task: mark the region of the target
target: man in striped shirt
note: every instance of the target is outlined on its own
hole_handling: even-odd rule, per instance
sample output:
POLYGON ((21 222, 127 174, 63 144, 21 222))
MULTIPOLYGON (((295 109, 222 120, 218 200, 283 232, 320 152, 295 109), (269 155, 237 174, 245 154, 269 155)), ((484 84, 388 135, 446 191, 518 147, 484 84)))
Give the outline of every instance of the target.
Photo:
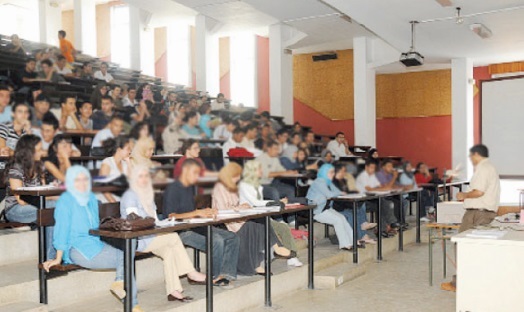
POLYGON ((9 156, 13 155, 17 143, 19 139, 22 135, 31 133, 31 123, 29 119, 30 111, 29 106, 25 103, 16 103, 13 108, 13 121, 8 123, 0 124, 0 156, 9 156))

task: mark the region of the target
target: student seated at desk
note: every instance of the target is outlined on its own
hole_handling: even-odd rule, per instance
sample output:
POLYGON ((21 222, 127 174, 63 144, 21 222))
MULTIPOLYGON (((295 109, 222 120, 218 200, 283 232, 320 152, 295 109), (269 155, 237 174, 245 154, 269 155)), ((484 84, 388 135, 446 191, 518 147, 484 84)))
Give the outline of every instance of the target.
POLYGON ((335 139, 330 141, 327 146, 326 149, 330 151, 336 160, 337 160, 341 157, 345 157, 353 155, 352 154, 349 150, 348 146, 349 146, 347 141, 345 138, 345 134, 342 132, 338 132, 335 137, 335 139))
POLYGON ((100 69, 94 73, 94 78, 100 80, 104 81, 107 83, 112 83, 114 80, 113 76, 108 72, 108 65, 106 62, 102 62, 100 66, 100 69))
POLYGON ((264 198, 269 199, 274 201, 278 201, 283 198, 287 198, 291 204, 300 201, 304 201, 295 196, 295 187, 289 184, 280 181, 277 177, 284 175, 295 174, 299 173, 295 170, 286 170, 279 161, 279 144, 274 141, 268 142, 266 152, 257 157, 256 160, 260 162, 262 167, 262 185, 264 188, 264 198))
MULTIPOLYGON (((176 115, 170 122, 167 126, 162 133, 162 137, 164 153, 170 155, 168 154, 173 154, 177 152, 181 147, 183 143, 179 139, 187 139, 185 132, 181 130, 181 126, 180 126, 182 122, 181 115, 176 115)), ((174 116, 173 114, 170 116, 174 116)))
POLYGON ((115 108, 122 109, 123 107, 122 94, 121 96, 122 91, 122 87, 119 85, 115 85, 111 91, 109 91, 109 97, 110 95, 113 99, 113 101, 115 108))
MULTIPOLYGON (((376 161, 372 159, 367 159, 365 165, 365 170, 359 174, 356 180, 356 187, 359 192, 363 194, 374 191, 388 191, 392 189, 392 186, 381 185, 375 174, 377 165, 376 161)), ((381 198, 381 210, 382 218, 381 216, 380 235, 386 238, 392 236, 397 232, 394 229, 401 227, 394 215, 394 204, 389 199, 381 198)), ((366 207, 371 211, 377 211, 378 207, 378 201, 366 201, 366 207)))
POLYGON ((233 130, 233 134, 231 138, 222 145, 222 152, 224 159, 224 164, 228 164, 229 162, 228 153, 230 149, 237 148, 242 148, 242 142, 245 134, 245 130, 241 127, 238 127, 233 130))
MULTIPOLYGON (((61 133, 58 129, 58 121, 52 113, 47 113, 44 117, 40 128, 32 128, 32 133, 40 137, 42 144, 42 157, 47 157, 49 154, 49 149, 52 144, 54 139, 57 135, 61 133)), ((76 157, 81 156, 81 153, 75 145, 72 145, 72 152, 70 156, 76 157)), ((72 139, 69 139, 70 144, 72 139)))
POLYGON ((232 134, 232 133, 236 127, 235 123, 231 118, 227 117, 223 117, 222 120, 222 124, 216 127, 213 133, 213 139, 227 140, 231 138, 232 134))
POLYGON ((93 111, 93 107, 92 103, 85 101, 78 104, 79 117, 79 121, 81 125, 83 130, 93 130, 93 121, 91 117, 92 117, 93 111))
POLYGON ((280 161, 283 166, 286 170, 295 170, 299 172, 304 172, 310 170, 314 170, 314 171, 318 170, 318 165, 316 162, 312 164, 308 165, 307 150, 303 149, 299 149, 289 158, 286 156, 280 157, 280 161))
POLYGON ((198 126, 199 118, 197 112, 193 111, 188 111, 190 112, 187 112, 183 120, 184 121, 184 125, 182 127, 182 131, 186 133, 186 137, 197 139, 201 139, 206 137, 206 135, 198 126))
POLYGON ((63 131, 68 130, 82 130, 83 128, 78 119, 76 115, 77 110, 76 103, 76 97, 71 95, 66 95, 61 97, 61 107, 52 109, 49 112, 53 113, 59 122, 59 129, 63 131))
POLYGON ((223 93, 219 93, 214 101, 211 102, 211 106, 212 110, 222 110, 226 109, 225 104, 225 97, 223 93))
MULTIPOLYGON (((391 189, 411 189, 413 185, 409 186, 402 186, 398 180, 399 176, 398 171, 394 167, 392 161, 387 159, 382 162, 380 171, 376 173, 376 177, 383 187, 384 186, 388 187, 391 189)), ((394 203, 395 215, 396 218, 402 227, 406 228, 410 225, 406 222, 406 218, 409 202, 404 197, 401 202, 400 199, 396 197, 391 197, 390 200, 394 203), (400 209, 403 209, 403 219, 400 218, 400 209)))
POLYGON ((146 122, 139 122, 130 130, 129 135, 135 142, 141 140, 141 139, 152 138, 151 133, 150 125, 146 122))
POLYGON ((104 129, 110 121, 114 113, 114 108, 113 97, 106 95, 101 98, 101 108, 92 114, 93 130, 99 130, 104 129))
MULTIPOLYGON (((196 209, 194 197, 195 195, 195 186, 200 175, 201 166, 195 159, 186 159, 182 165, 182 172, 179 178, 172 183, 168 185, 164 193, 163 204, 165 217, 174 217, 178 219, 201 218, 213 218, 217 213, 216 209, 207 208, 203 209, 196 209)), ((228 286, 232 280, 237 279, 237 267, 240 241, 237 235, 226 230, 221 229, 217 227, 212 227, 213 255, 213 267, 212 271, 214 284, 218 286, 228 286)), ((206 228, 200 227, 178 233, 184 245, 192 247, 202 251, 206 251, 206 228)))
POLYGON ((335 160, 334 156, 333 156, 332 152, 327 149, 324 149, 321 153, 321 157, 319 161, 317 162, 319 167, 323 165, 324 164, 333 164, 335 160))
POLYGON ((90 100, 90 101, 93 105, 93 109, 98 110, 101 108, 101 103, 102 97, 106 96, 108 92, 109 88, 110 87, 103 82, 98 82, 91 95, 90 100))
MULTIPOLYGON (((256 207, 265 206, 273 200, 264 200, 263 195, 262 197, 264 187, 261 185, 262 171, 261 163, 255 160, 251 160, 246 162, 242 173, 242 180, 239 185, 239 202, 241 205, 246 204, 252 207, 256 207)), ((276 221, 271 218, 271 226, 282 243, 283 246, 291 251, 290 259, 286 262, 290 266, 294 266, 299 267, 303 265, 297 257, 297 247, 294 239, 291 233, 290 229, 286 223, 276 221)), ((285 198, 275 203, 279 203, 288 204, 287 198, 285 198)))
MULTIPOLYGON (((128 176, 133 164, 130 159, 130 156, 132 148, 132 140, 127 136, 118 136, 118 137, 105 140, 103 146, 107 153, 113 156, 105 158, 102 162, 99 172, 99 176, 116 178, 122 175, 128 176)), ((118 202, 120 198, 114 194, 110 193, 104 193, 102 194, 97 194, 97 198, 104 203, 111 203, 118 202)))
MULTIPOLYGON (((5 211, 6 219, 12 222, 29 223, 34 223, 37 219, 37 212, 38 208, 32 204, 22 200, 20 196, 12 194, 12 191, 21 187, 28 187, 45 185, 45 181, 43 177, 41 162, 41 148, 42 144, 37 136, 29 134, 21 137, 16 146, 13 157, 11 159, 7 169, 7 175, 8 179, 5 202, 5 211)), ((51 244, 52 238, 52 229, 46 229, 47 253, 48 258, 54 258, 54 251, 51 244)), ((51 198, 47 198, 46 203, 46 208, 51 208, 55 206, 55 201, 51 198)))
MULTIPOLYGON (((54 215, 55 220, 53 245, 57 250, 56 256, 43 263, 44 269, 48 272, 51 267, 61 264, 74 264, 91 269, 111 269, 116 268, 116 280, 110 286, 110 290, 120 301, 127 295, 124 289, 124 252, 102 241, 99 236, 90 235, 89 230, 99 228, 99 205, 95 196, 91 191, 91 176, 86 168, 79 166, 73 166, 66 172, 66 192, 61 195, 57 203, 54 215)), ((133 312, 142 312, 143 310, 138 306, 136 280, 132 275, 133 291, 132 295, 133 312)), ((134 264, 134 252, 131 260, 134 264)))
MULTIPOLYGON (((264 263, 265 239, 265 229, 262 218, 262 222, 257 222, 253 221, 226 223, 226 226, 229 231, 236 233, 240 240, 238 267, 238 274, 243 275, 263 274, 265 271, 264 263)), ((236 210, 249 209, 252 207, 247 203, 240 205, 237 182, 241 179, 242 167, 235 163, 229 163, 220 170, 219 175, 219 182, 214 186, 212 196, 212 208, 219 210, 236 210)), ((279 246, 280 242, 271 227, 270 236, 270 241, 271 251, 280 256, 286 258, 290 256, 291 252, 286 248, 279 246)))
MULTIPOLYGON (((134 165, 141 165, 150 168, 150 170, 162 166, 159 162, 152 161, 151 159, 154 153, 155 147, 155 143, 153 139, 148 137, 135 141, 131 154, 131 160, 134 165)), ((165 181, 167 177, 164 171, 160 170, 156 170, 152 177, 155 182, 165 181)))
MULTIPOLYGON (((258 136, 258 126, 256 122, 252 122, 245 127, 244 126, 245 135, 242 141, 241 145, 252 152, 256 149, 255 145, 255 141, 258 136)), ((257 151, 260 153, 260 150, 257 151)))
POLYGON ((4 85, 0 85, 0 123, 4 123, 12 121, 12 108, 10 105, 11 97, 11 93, 8 87, 4 85))
POLYGON ((316 148, 315 141, 315 137, 314 132, 312 132, 311 130, 306 132, 304 141, 307 145, 308 156, 314 156, 318 155, 317 146, 316 148))
POLYGON ((286 150, 289 144, 288 145, 289 134, 285 129, 281 129, 277 132, 276 136, 276 140, 279 145, 279 155, 282 155, 283 151, 286 150))
POLYGON ((67 171, 71 166, 70 157, 73 156, 72 141, 70 137, 65 136, 61 134, 57 134, 53 139, 52 143, 49 148, 47 159, 44 163, 47 184, 54 182, 62 183, 65 182, 65 176, 67 171))
POLYGON ((54 65, 54 69, 58 75, 67 76, 71 77, 73 76, 73 72, 71 70, 67 65, 67 61, 65 57, 62 55, 58 55, 57 58, 55 66, 54 65))
POLYGON ((13 155, 16 147, 17 143, 22 136, 27 134, 31 134, 31 124, 29 118, 29 114, 30 112, 29 107, 26 103, 20 102, 22 103, 16 103, 13 107, 13 121, 11 122, 0 124, 0 156, 9 156, 13 155))
POLYGON ((82 64, 79 78, 84 80, 92 82, 94 80, 92 67, 92 63, 88 62, 86 62, 82 64))
MULTIPOLYGON (((192 263, 178 234, 176 232, 162 235, 153 235, 141 237, 137 240, 137 251, 142 252, 151 252, 163 260, 166 293, 169 301, 174 301, 187 302, 194 299, 183 295, 183 289, 179 277, 185 275, 191 284, 204 284, 206 278, 205 274, 196 271, 192 263)), ((120 216, 125 219, 129 213, 130 208, 134 208, 132 212, 142 217, 151 217, 158 221, 157 212, 157 208, 154 199, 154 191, 151 178, 148 167, 144 165, 135 165, 131 171, 129 178, 129 188, 123 195, 120 204, 120 216)))
POLYGON ((26 52, 23 46, 22 42, 17 34, 13 34, 11 37, 11 43, 10 43, 5 47, 9 52, 21 55, 22 56, 26 56, 26 52))
POLYGON ((213 134, 213 132, 211 122, 211 106, 207 103, 205 103, 200 106, 199 110, 200 116, 199 123, 199 127, 203 132, 205 134, 205 138, 212 138, 213 134))
MULTIPOLYGON (((338 162, 334 164, 335 171, 335 175, 333 179, 333 185, 345 194, 349 194, 351 192, 356 190, 355 181, 352 175, 347 173, 345 164, 343 164, 338 162), (352 179, 351 188, 350 186, 350 182, 352 179)), ((368 222, 366 212, 366 203, 357 203, 357 239, 364 243, 375 244, 375 240, 370 238, 366 231, 375 228, 377 224, 368 222)), ((345 216, 349 224, 353 226, 353 213, 352 209, 353 205, 349 205, 343 202, 335 201, 333 204, 333 208, 345 216)))
MULTIPOLYGON (((405 188, 403 189, 411 189, 418 188, 413 168, 410 162, 406 160, 402 166, 403 171, 399 179, 399 184, 405 188)), ((429 193, 425 191, 421 191, 421 201, 420 205, 417 205, 417 209, 419 209, 420 220, 424 222, 428 222, 431 220, 426 217, 426 208, 433 208, 433 198, 429 196, 429 193)), ((409 198, 409 195, 405 194, 404 198, 409 198)), ((417 193, 412 193, 414 197, 417 193)))
POLYGON ((339 249, 352 250, 353 246, 353 231, 345 216, 333 208, 333 202, 328 199, 339 196, 343 193, 332 183, 335 173, 334 165, 328 164, 323 164, 318 171, 317 177, 308 190, 307 195, 307 199, 317 204, 317 206, 313 211, 315 220, 322 223, 333 225, 339 242, 339 249))
POLYGON ((117 114, 114 114, 111 119, 107 127, 97 133, 93 139, 92 148, 97 147, 102 147, 102 142, 110 138, 114 138, 118 136, 122 133, 123 127, 123 121, 122 117, 117 114))
POLYGON ((201 149, 199 144, 196 140, 192 139, 188 139, 184 141, 179 153, 183 155, 176 163, 173 172, 173 178, 177 178, 181 175, 182 171, 182 165, 186 159, 193 159, 199 163, 201 167, 200 176, 217 176, 219 173, 207 170, 206 171, 205 164, 199 156, 201 149))
POLYGON ((293 156, 298 150, 299 146, 302 141, 301 135, 298 133, 293 133, 291 136, 291 141, 282 152, 280 156, 286 157, 290 159, 294 157, 293 156))
POLYGON ((41 62, 41 67, 42 71, 37 74, 37 78, 41 81, 46 81, 54 83, 61 83, 66 82, 62 75, 60 75, 54 70, 53 63, 50 59, 46 59, 41 62))
MULTIPOLYGON (((31 110, 31 123, 33 127, 39 127, 42 125, 42 121, 45 115, 49 112, 50 108, 50 102, 48 98, 43 94, 39 94, 35 99, 33 103, 33 107, 31 110)), ((11 112, 11 107, 9 107, 9 112, 11 112)), ((1 120, 0 118, 0 122, 2 122, 1 120)))

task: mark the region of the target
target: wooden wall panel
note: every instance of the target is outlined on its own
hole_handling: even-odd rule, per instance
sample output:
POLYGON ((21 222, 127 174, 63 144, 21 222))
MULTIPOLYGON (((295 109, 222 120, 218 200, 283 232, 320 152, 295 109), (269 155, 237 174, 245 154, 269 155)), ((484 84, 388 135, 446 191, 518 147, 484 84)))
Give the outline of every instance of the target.
POLYGON ((515 72, 524 72, 524 62, 512 62, 510 63, 505 63, 495 64, 489 65, 489 73, 493 75, 494 74, 510 73, 515 72))
POLYGON ((442 116, 451 115, 451 70, 439 70, 437 71, 430 71, 396 74, 389 74, 377 75, 376 80, 376 92, 377 118, 396 118, 426 116, 442 116))
POLYGON ((353 119, 354 102, 353 81, 353 50, 336 51, 339 59, 335 60, 313 62, 311 54, 305 54, 295 55, 293 58, 294 97, 301 102, 323 115, 333 120, 338 120, 353 119))

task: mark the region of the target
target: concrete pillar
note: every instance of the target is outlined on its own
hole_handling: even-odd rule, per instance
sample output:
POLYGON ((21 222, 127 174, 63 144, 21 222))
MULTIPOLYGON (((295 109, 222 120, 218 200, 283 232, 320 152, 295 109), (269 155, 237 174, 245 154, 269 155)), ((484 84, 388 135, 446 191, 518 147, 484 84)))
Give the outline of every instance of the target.
POLYGON ((468 157, 469 153, 469 149, 473 144, 473 86, 471 82, 473 78, 473 64, 471 59, 463 58, 452 60, 452 163, 453 169, 460 164, 462 168, 460 178, 465 179, 469 179, 473 173, 473 169, 468 157))
POLYGON ((150 12, 141 9, 130 5, 129 8, 129 24, 130 30, 129 34, 130 38, 130 68, 137 70, 142 70, 143 73, 147 75, 154 75, 154 31, 149 27, 149 23, 152 16, 150 12))
POLYGON ((95 0, 74 0, 74 22, 75 40, 74 44, 76 49, 80 50, 84 53, 89 55, 96 56, 97 52, 96 21, 96 5, 95 0))
POLYGON ((40 42, 58 46, 58 32, 62 27, 62 12, 60 6, 56 1, 44 0, 38 0, 39 12, 39 20, 40 42))
MULTIPOLYGON (((375 79, 376 75, 375 70, 371 65, 373 56, 372 42, 371 39, 364 37, 358 37, 353 39, 353 54, 354 76, 354 136, 356 145, 376 146, 376 88, 375 79)), ((346 136, 350 134, 346 133, 346 136)))
POLYGON ((220 86, 219 59, 219 39, 216 32, 221 25, 218 21, 204 15, 198 14, 195 19, 195 32, 196 50, 195 52, 196 90, 201 91, 206 91, 214 96, 219 93, 220 86))
POLYGON ((287 25, 283 24, 274 24, 269 27, 269 56, 270 62, 269 66, 270 82, 270 111, 272 115, 285 117, 284 118, 287 123, 291 123, 294 121, 293 110, 293 60, 291 52, 286 48, 307 36, 306 35, 287 25))

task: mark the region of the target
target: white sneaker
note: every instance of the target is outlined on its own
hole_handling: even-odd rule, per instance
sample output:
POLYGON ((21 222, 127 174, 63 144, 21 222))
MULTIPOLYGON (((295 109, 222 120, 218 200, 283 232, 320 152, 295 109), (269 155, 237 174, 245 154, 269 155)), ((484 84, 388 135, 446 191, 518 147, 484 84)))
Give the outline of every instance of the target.
POLYGON ((420 221, 423 222, 430 222, 431 220, 430 219, 426 217, 424 217, 420 218, 420 221))
POLYGON ((290 266, 300 267, 303 266, 303 262, 302 264, 297 257, 293 258, 287 260, 287 265, 290 266))

